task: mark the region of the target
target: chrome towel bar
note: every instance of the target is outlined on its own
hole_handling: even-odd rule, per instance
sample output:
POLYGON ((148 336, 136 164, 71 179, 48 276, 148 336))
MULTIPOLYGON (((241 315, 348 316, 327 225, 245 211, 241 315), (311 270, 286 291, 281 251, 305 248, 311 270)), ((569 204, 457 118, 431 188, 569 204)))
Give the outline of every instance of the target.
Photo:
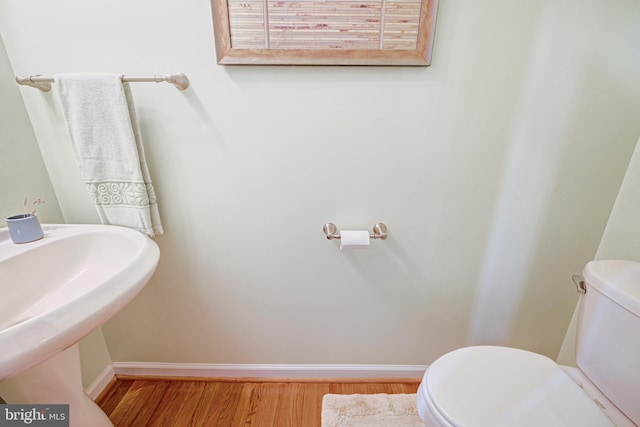
MULTIPOLYGON (((189 79, 184 73, 174 73, 173 74, 141 76, 133 75, 122 75, 122 82, 167 82, 172 84, 182 91, 189 87, 189 79)), ((17 75, 15 79, 18 84, 34 87, 46 92, 50 91, 52 83, 56 82, 54 76, 34 75, 26 77, 17 75)))

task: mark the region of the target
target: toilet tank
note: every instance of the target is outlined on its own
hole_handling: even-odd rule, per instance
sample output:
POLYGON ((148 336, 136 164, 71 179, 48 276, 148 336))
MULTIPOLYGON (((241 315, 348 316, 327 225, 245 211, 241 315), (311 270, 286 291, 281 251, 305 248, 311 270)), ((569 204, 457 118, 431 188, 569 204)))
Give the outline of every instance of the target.
POLYGON ((636 424, 640 423, 640 347, 640 263, 631 261, 611 260, 590 261, 585 267, 583 274, 587 292, 581 296, 578 320, 576 355, 578 367, 622 412, 636 424))

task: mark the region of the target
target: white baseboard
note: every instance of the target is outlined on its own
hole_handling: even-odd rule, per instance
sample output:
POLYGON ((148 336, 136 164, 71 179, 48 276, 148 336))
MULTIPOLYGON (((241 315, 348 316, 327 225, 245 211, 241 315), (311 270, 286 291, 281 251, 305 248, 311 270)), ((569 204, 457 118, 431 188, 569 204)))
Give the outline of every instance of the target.
POLYGON ((85 393, 94 401, 100 394, 108 385, 115 376, 115 371, 113 366, 109 365, 103 370, 89 386, 85 389, 85 393))
POLYGON ((237 364, 209 364, 175 363, 133 362, 115 362, 103 370, 98 376, 85 390, 91 399, 95 400, 116 375, 125 375, 155 377, 187 377, 210 378, 262 378, 267 379, 274 378, 326 379, 330 378, 341 379, 365 379, 369 378, 388 379, 398 378, 409 379, 421 379, 428 366, 424 365, 325 365, 237 364))
POLYGON ((340 378, 355 378, 359 379, 374 378, 421 378, 428 366, 424 365, 287 365, 275 364, 271 365, 243 364, 214 364, 172 363, 120 362, 113 362, 113 369, 116 375, 123 375, 168 377, 235 378, 303 378, 307 379, 340 378))

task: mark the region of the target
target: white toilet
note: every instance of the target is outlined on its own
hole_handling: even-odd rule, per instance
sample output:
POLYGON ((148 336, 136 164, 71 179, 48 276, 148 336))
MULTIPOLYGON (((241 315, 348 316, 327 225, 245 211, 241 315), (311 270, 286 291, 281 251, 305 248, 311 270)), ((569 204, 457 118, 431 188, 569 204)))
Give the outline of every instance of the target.
POLYGON ((604 426, 633 427, 640 424, 640 262, 606 260, 589 262, 584 269, 585 294, 580 297, 576 351, 578 368, 560 366, 545 356, 517 349, 494 346, 467 347, 446 354, 435 361, 428 369, 418 389, 417 400, 418 412, 426 427, 579 427, 604 426))

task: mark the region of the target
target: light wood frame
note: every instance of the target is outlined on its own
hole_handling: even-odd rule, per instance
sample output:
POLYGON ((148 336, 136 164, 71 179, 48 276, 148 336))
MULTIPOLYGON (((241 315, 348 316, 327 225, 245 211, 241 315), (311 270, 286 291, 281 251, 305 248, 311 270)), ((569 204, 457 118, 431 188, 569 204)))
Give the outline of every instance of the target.
POLYGON ((231 43, 231 36, 229 20, 228 0, 211 0, 217 61, 220 65, 235 65, 239 64, 252 65, 351 65, 408 66, 427 66, 431 64, 431 57, 434 38, 438 0, 422 0, 416 50, 358 49, 256 49, 234 48, 231 43))

